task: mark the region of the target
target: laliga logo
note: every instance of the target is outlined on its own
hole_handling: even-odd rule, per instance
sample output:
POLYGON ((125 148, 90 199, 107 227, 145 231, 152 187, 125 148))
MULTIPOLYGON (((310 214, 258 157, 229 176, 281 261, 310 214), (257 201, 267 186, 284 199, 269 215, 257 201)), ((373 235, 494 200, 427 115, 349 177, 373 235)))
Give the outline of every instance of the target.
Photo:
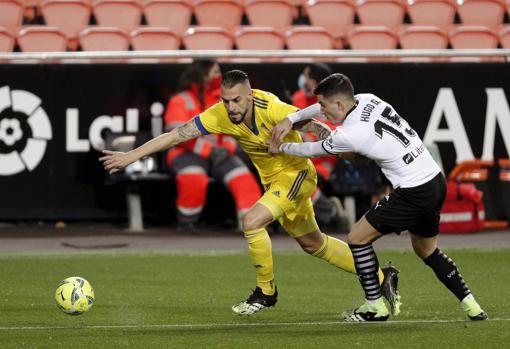
POLYGON ((26 169, 32 171, 38 166, 42 159, 46 149, 47 141, 52 139, 52 131, 50 122, 46 113, 40 106, 42 100, 35 95, 27 91, 21 90, 10 90, 9 86, 4 86, 0 88, 0 176, 7 176, 19 173, 26 169))

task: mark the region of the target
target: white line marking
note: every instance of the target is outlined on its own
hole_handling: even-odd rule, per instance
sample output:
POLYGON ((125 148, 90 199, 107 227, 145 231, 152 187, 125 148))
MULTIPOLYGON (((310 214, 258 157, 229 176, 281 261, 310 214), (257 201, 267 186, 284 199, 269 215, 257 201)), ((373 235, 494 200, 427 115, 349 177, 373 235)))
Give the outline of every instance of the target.
MULTIPOLYGON (((127 324, 123 325, 101 325, 69 326, 0 326, 0 331, 21 330, 19 331, 38 330, 80 330, 103 329, 172 329, 187 328, 191 329, 200 328, 219 328, 223 327, 227 328, 246 327, 271 327, 310 326, 333 325, 348 325, 371 324, 389 325, 396 324, 418 324, 422 323, 426 324, 435 323, 472 323, 472 320, 451 320, 440 319, 436 320, 392 320, 385 322, 362 322, 358 323, 337 321, 311 322, 281 322, 259 323, 221 323, 199 324, 153 324, 139 325, 135 324, 131 325, 127 324)), ((486 320, 491 322, 498 321, 510 321, 510 318, 494 318, 486 320)))

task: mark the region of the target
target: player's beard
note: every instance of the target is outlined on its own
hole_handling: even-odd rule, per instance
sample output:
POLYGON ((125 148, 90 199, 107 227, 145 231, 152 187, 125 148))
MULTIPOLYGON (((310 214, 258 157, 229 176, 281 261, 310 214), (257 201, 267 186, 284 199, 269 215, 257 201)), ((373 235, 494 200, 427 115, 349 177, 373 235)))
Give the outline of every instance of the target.
POLYGON ((230 115, 229 113, 229 119, 230 119, 232 123, 237 125, 242 123, 244 120, 246 116, 247 112, 247 109, 245 112, 241 114, 241 118, 238 120, 233 120, 231 116, 230 115))

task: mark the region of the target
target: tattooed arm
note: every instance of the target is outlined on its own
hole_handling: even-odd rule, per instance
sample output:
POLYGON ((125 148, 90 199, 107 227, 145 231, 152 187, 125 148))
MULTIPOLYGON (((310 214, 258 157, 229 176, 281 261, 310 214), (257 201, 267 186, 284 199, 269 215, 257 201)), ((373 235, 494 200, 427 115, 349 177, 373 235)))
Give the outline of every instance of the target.
POLYGON ((110 173, 114 173, 145 156, 173 147, 181 143, 202 135, 200 131, 193 120, 191 120, 186 123, 145 143, 137 148, 125 153, 106 150, 102 151, 106 155, 98 159, 103 163, 104 169, 110 173))
POLYGON ((331 129, 325 124, 319 121, 315 120, 306 120, 294 124, 292 129, 297 129, 304 132, 309 132, 314 134, 318 139, 323 140, 327 138, 331 133, 331 129))

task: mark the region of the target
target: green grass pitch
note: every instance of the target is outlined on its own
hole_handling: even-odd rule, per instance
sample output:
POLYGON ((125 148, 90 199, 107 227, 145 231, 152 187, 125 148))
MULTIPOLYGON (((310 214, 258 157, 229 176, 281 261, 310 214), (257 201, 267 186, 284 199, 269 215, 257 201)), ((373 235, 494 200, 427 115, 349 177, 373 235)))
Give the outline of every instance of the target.
POLYGON ((71 254, 53 255, 0 255, 0 348, 239 348, 502 348, 510 346, 510 250, 446 250, 460 267, 463 275, 491 320, 483 322, 468 322, 456 299, 435 278, 432 272, 412 252, 380 251, 380 261, 391 260, 401 271, 400 285, 403 301, 402 314, 383 324, 345 324, 338 319, 343 310, 359 305, 363 294, 355 276, 338 270, 324 262, 300 252, 275 252, 275 270, 280 296, 277 306, 250 317, 240 317, 231 313, 230 306, 248 295, 254 286, 254 274, 246 253, 239 252, 211 254, 189 253, 170 254, 160 253, 71 254), (73 275, 85 276, 96 289, 96 302, 91 311, 79 316, 65 315, 54 304, 53 293, 60 280, 73 275))

